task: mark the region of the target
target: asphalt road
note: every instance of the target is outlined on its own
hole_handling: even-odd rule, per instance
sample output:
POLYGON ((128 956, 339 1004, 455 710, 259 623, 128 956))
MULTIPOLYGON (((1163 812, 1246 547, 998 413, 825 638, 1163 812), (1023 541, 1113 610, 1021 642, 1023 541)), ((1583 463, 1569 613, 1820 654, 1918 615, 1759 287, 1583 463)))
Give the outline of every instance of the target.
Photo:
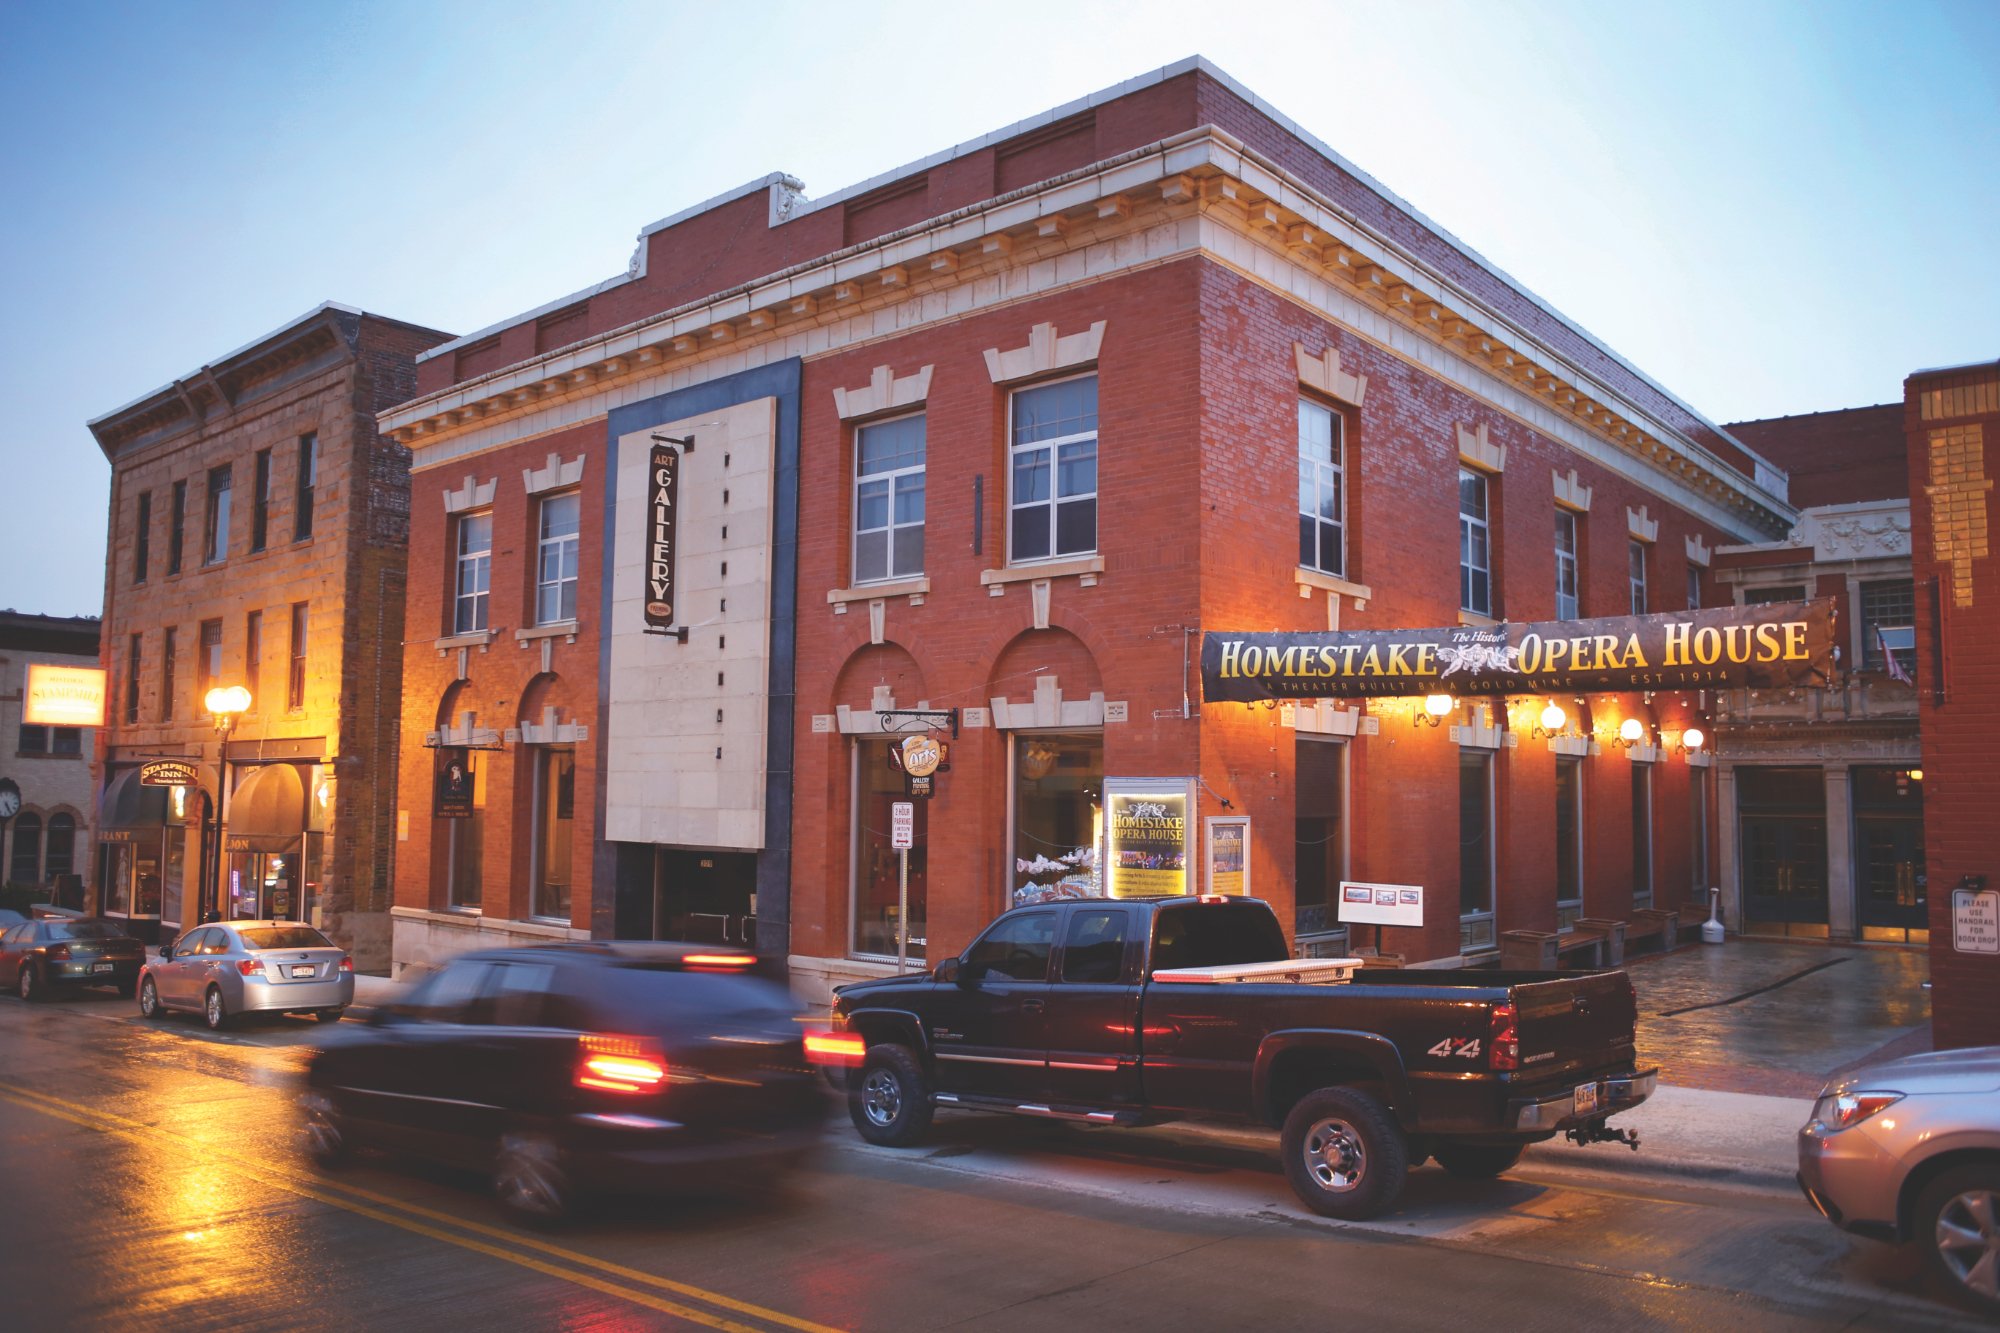
POLYGON ((475 1179, 386 1160, 365 1160, 337 1175, 315 1173, 297 1153, 293 1098, 316 1028, 290 1019, 219 1035, 185 1018, 148 1025, 108 993, 41 1007, 0 1000, 0 1323, 19 1328, 618 1330, 686 1326, 732 1329, 1324 1328, 1354 1319, 1380 1330, 1454 1327, 1784 1329, 1985 1327, 1927 1299, 1911 1255, 1840 1236, 1786 1189, 1695 1181, 1633 1170, 1615 1148, 1581 1166, 1531 1159, 1501 1182, 1460 1183, 1429 1167, 1414 1174, 1400 1210, 1373 1224, 1329 1224, 1297 1207, 1259 1137, 1097 1129, 969 1116, 940 1117, 933 1144, 904 1153, 865 1147, 841 1123, 816 1162, 775 1193, 605 1206, 564 1233, 537 1236, 502 1223, 475 1179))

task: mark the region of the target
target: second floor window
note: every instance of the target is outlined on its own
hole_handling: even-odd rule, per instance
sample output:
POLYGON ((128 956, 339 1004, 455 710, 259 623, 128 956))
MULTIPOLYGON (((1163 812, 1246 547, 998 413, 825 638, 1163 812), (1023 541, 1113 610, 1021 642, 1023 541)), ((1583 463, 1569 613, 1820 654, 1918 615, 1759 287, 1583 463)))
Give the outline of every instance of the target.
POLYGON ((305 705, 308 619, 308 603, 301 602, 292 604, 290 624, 290 652, 287 691, 287 706, 289 711, 302 711, 305 705))
POLYGON ((1559 508, 1556 512, 1555 542, 1556 594, 1556 615, 1558 619, 1576 619, 1580 614, 1578 548, 1578 518, 1574 512, 1559 508))
POLYGON ((133 632, 128 638, 128 662, 125 681, 124 713, 126 724, 135 724, 139 721, 140 701, 140 678, 142 667, 142 635, 133 632))
POLYGON ((488 603, 492 534, 492 516, 489 512, 462 515, 457 522, 457 541, 453 630, 456 635, 484 631, 488 626, 488 603))
POLYGON ((1633 539, 1628 541, 1628 553, 1630 600, 1630 612, 1634 615, 1644 615, 1647 610, 1647 592, 1646 543, 1633 539))
POLYGON ((1094 552, 1097 548, 1097 376, 1089 375, 1017 391, 1012 395, 1010 433, 1010 504, 1009 559, 1015 563, 1094 552))
POLYGON ((1461 467, 1459 474, 1459 524, 1461 544, 1461 610, 1481 616, 1492 616, 1489 483, 1485 474, 1461 467))
POLYGON ((135 538, 133 572, 133 582, 138 585, 147 581, 150 551, 151 493, 147 491, 138 495, 135 519, 135 538))
POLYGON ((853 580, 856 584, 922 575, 924 568, 926 417, 919 414, 859 427, 856 433, 856 466, 853 580))
POLYGON ((256 451, 252 502, 253 506, 250 545, 251 552, 263 551, 267 544, 271 475, 271 450, 256 451))
POLYGON ((1343 418, 1327 406, 1302 398, 1298 405, 1299 492, 1300 523, 1300 566, 1338 576, 1344 575, 1344 455, 1343 418))
POLYGON ((1691 564, 1687 566, 1687 604, 1689 609, 1699 609, 1701 605, 1700 576, 1700 570, 1698 566, 1691 564))
POLYGON ((1862 665, 1864 669, 1886 670, 1891 654, 1906 675, 1915 669, 1914 586, 1912 580, 1887 580, 1863 583, 1860 588, 1860 608, 1862 636, 1862 665))
POLYGON ((181 480, 173 483, 169 528, 169 538, 167 572, 176 575, 182 569, 185 537, 187 481, 181 480))
POLYGON ((171 721, 174 716, 176 681, 177 631, 173 628, 167 628, 164 633, 162 664, 162 674, 161 721, 171 721))
POLYGON ((205 699, 208 690, 219 683, 222 670, 222 624, 219 619, 201 622, 199 629, 199 644, 197 697, 205 699))
POLYGON ((576 620, 577 610, 580 514, 580 495, 572 492, 547 498, 540 504, 536 606, 536 623, 542 625, 576 620))
POLYGON ((257 707, 261 694, 262 611, 249 611, 245 618, 245 656, 244 665, 245 683, 251 694, 253 710, 257 707))
POLYGON ((228 551, 232 484, 231 467, 225 466, 209 470, 207 481, 207 501, 203 560, 205 564, 218 563, 226 558, 228 551))

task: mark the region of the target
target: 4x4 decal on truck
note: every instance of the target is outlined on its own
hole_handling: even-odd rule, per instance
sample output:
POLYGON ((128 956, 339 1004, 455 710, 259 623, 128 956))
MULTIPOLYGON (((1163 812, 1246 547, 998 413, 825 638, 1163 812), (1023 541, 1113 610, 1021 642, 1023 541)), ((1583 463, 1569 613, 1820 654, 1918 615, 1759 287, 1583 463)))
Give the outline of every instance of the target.
POLYGON ((1478 1058, 1483 1041, 1479 1038, 1474 1038, 1460 1042, 1452 1038, 1447 1038, 1428 1048, 1427 1054, 1440 1057, 1478 1058))

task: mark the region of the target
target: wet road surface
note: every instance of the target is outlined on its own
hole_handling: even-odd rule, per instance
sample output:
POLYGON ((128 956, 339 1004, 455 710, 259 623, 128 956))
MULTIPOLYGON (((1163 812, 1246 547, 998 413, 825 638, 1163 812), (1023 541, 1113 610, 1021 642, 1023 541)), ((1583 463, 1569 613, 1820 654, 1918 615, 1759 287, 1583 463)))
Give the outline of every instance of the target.
POLYGON ((973 1116, 941 1117, 931 1144, 905 1153, 866 1148, 840 1126, 817 1161, 782 1191, 739 1198, 608 1204, 570 1230, 545 1237, 506 1226, 472 1178, 373 1158, 331 1177, 310 1170, 296 1151, 293 1096, 317 1028, 290 1019, 218 1036, 185 1019, 148 1025, 110 995, 36 1007, 0 1000, 0 1272, 8 1325, 25 1328, 731 1329, 908 1328, 1322 1328, 1354 1318, 1383 1329, 1438 1329, 1467 1319, 1498 1327, 1941 1328, 1980 1326, 1926 1300, 1907 1253, 1844 1238, 1784 1191, 1721 1187, 1624 1171, 1617 1155, 1533 1160, 1500 1182, 1456 1182, 1433 1167, 1414 1173, 1401 1208, 1373 1224, 1332 1224, 1305 1214, 1289 1196, 1263 1136, 1100 1130, 973 1116))

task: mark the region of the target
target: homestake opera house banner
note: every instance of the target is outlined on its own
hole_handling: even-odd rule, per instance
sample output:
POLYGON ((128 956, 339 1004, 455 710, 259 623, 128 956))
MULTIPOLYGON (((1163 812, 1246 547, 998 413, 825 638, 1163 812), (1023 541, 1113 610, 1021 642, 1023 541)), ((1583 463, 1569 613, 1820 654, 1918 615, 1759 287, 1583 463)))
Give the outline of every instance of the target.
POLYGON ((1746 687, 1771 688, 1826 684, 1832 669, 1834 602, 1819 600, 1599 619, 1384 631, 1270 633, 1204 632, 1201 662, 1204 700, 1254 702, 1270 699, 1428 694, 1487 695, 1746 687))

